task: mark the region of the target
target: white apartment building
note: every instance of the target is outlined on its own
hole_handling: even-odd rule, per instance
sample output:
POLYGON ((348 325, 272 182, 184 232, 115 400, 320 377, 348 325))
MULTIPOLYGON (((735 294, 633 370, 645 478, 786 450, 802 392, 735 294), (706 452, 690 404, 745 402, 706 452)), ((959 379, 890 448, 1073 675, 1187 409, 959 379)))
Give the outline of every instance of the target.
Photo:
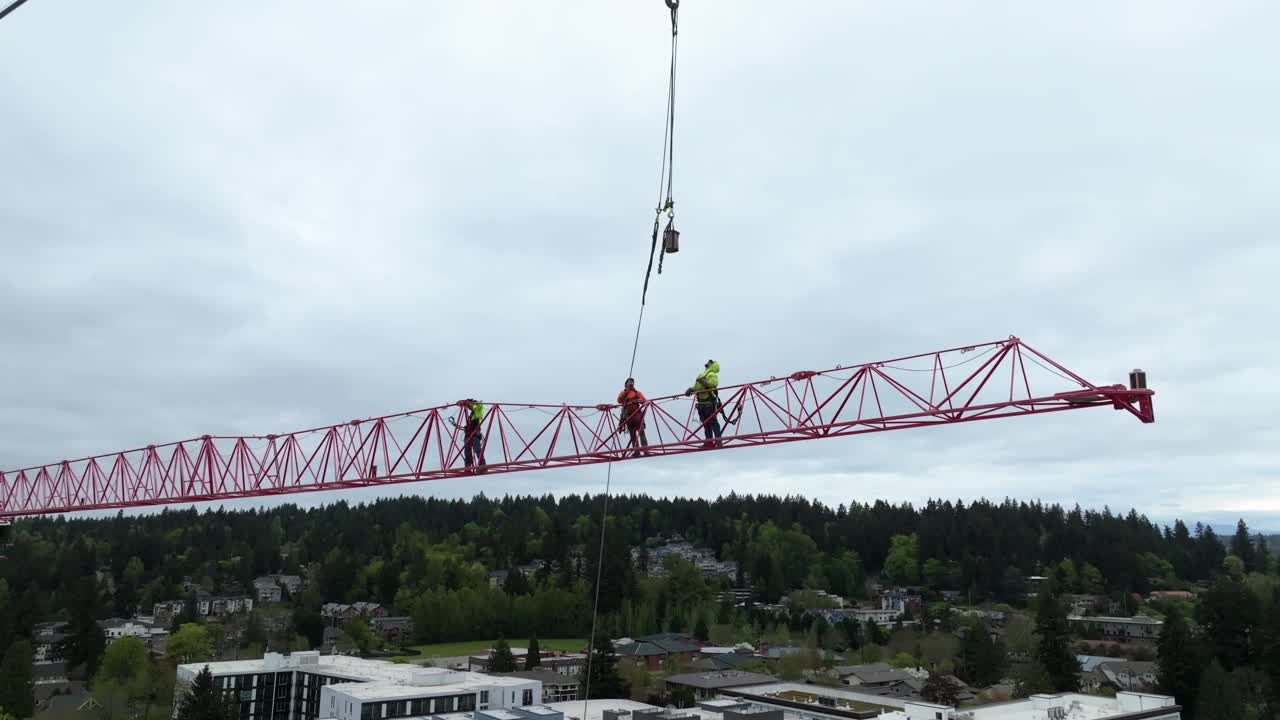
POLYGON ((1163 626, 1163 622, 1154 618, 1142 615, 1138 615, 1131 617, 1077 616, 1069 616, 1068 620, 1073 624, 1096 630, 1106 639, 1147 639, 1152 640, 1157 639, 1163 626))
POLYGON ((1125 692, 1118 692, 1115 698, 1069 693, 1050 695, 1034 695, 1024 700, 958 709, 925 702, 906 701, 902 710, 880 714, 878 720, 1181 720, 1180 708, 1170 696, 1125 692))
POLYGON ((177 670, 178 693, 207 665, 218 686, 239 701, 241 720, 380 720, 482 710, 503 710, 541 703, 543 690, 539 681, 510 677, 502 677, 343 656, 322 655, 314 652, 295 652, 288 656, 268 652, 262 659, 180 665, 177 670))

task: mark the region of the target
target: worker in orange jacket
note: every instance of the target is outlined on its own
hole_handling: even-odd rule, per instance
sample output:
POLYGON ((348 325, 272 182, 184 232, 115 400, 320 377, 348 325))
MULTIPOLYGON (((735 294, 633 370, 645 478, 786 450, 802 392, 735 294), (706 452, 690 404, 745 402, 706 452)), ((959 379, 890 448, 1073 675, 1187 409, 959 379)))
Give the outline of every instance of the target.
POLYGON ((649 454, 643 448, 648 446, 644 423, 646 398, 640 391, 636 390, 634 378, 628 378, 624 384, 624 389, 618 393, 617 402, 622 408, 618 433, 627 430, 630 434, 628 449, 636 448, 632 457, 636 457, 649 454))

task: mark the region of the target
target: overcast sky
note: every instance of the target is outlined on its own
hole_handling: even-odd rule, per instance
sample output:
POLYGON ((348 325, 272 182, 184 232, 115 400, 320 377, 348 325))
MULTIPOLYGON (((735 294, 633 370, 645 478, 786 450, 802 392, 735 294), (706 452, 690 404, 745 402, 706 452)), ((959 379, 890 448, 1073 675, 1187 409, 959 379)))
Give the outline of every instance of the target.
MULTIPOLYGON (((657 187, 670 38, 662 0, 350 3, 33 0, 0 23, 0 464, 8 469, 209 433, 279 432, 447 402, 470 394, 490 400, 605 403, 625 378, 657 187)), ((1280 246, 1280 43, 1280 6, 1273 3, 1085 2, 1068 3, 686 0, 682 9, 675 190, 683 247, 652 286, 636 375, 649 395, 680 391, 712 356, 727 383, 1017 336, 1096 383, 1124 382, 1131 367, 1148 369, 1158 423, 1101 410, 618 465, 613 490, 662 494, 799 493, 828 502, 1017 497, 1223 522, 1243 515, 1256 527, 1280 530, 1280 432, 1276 429, 1280 246)), ((601 491, 605 469, 596 467, 384 489, 444 495, 601 491)))

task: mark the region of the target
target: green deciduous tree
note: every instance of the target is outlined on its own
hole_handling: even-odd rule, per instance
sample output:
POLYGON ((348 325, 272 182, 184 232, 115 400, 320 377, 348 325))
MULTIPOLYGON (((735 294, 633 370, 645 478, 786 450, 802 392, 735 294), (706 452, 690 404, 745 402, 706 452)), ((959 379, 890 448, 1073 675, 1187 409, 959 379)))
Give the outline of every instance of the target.
POLYGON ((148 651, 141 638, 129 636, 116 639, 106 648, 94 683, 101 681, 112 681, 122 684, 128 684, 146 672, 148 665, 148 651))
POLYGON ((367 655, 371 649, 375 639, 375 637, 369 626, 368 622, 365 618, 361 617, 355 619, 350 625, 348 629, 348 633, 352 640, 356 645, 358 652, 362 655, 367 655))
POLYGON ((940 560, 936 558, 930 558, 923 564, 922 574, 924 582, 930 589, 936 591, 942 588, 946 580, 947 573, 945 564, 940 560))
POLYGON ((918 581, 919 573, 918 547, 919 543, 918 536, 914 533, 910 535, 893 535, 890 546, 884 565, 884 573, 892 582, 902 585, 913 585, 918 581))
POLYGON ((195 623, 183 624, 169 639, 166 648, 166 656, 178 663, 196 663, 208 660, 212 655, 213 649, 212 640, 206 627, 195 623))

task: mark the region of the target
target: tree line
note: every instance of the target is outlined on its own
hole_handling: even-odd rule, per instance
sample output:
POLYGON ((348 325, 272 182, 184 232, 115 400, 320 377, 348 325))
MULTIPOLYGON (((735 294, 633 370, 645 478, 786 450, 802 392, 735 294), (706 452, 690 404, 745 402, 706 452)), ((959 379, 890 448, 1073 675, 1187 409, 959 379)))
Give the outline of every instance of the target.
MULTIPOLYGON (((862 596, 866 579, 957 592, 967 601, 1024 602, 1028 575, 1048 575, 1051 592, 1097 592, 1130 604, 1133 593, 1214 583, 1236 571, 1242 579, 1275 572, 1275 558, 1269 543, 1240 523, 1235 534, 1222 539, 1208 526, 1159 526, 1133 510, 1123 514, 1032 502, 934 500, 923 505, 851 502, 833 507, 801 497, 730 495, 711 500, 637 495, 611 497, 602 558, 599 545, 601 496, 581 495, 454 499, 399 497, 356 506, 343 501, 311 509, 287 504, 266 509, 164 510, 156 514, 99 518, 43 517, 15 522, 0 575, 0 647, 30 636, 34 622, 58 618, 71 621, 67 659, 94 677, 104 648, 95 620, 149 612, 154 602, 191 596, 187 580, 209 593, 252 593, 252 578, 274 572, 303 575, 307 582, 298 597, 290 597, 289 639, 295 632, 317 647, 324 628, 319 609, 326 602, 374 601, 415 619, 418 643, 479 637, 582 636, 588 630, 597 576, 603 628, 615 637, 678 628, 692 633, 701 627, 727 641, 770 633, 776 621, 719 607, 716 594, 727 587, 753 587, 757 603, 773 603, 797 590, 823 590, 848 597, 862 596), (669 558, 659 577, 649 577, 656 539, 678 535, 738 565, 734 576, 706 580, 692 564, 669 558), (529 575, 511 571, 499 588, 491 585, 489 573, 533 562, 542 561, 529 575)), ((1228 673, 1239 665, 1234 657, 1222 663, 1228 673)), ((1257 599, 1261 619, 1270 596, 1257 599)))

